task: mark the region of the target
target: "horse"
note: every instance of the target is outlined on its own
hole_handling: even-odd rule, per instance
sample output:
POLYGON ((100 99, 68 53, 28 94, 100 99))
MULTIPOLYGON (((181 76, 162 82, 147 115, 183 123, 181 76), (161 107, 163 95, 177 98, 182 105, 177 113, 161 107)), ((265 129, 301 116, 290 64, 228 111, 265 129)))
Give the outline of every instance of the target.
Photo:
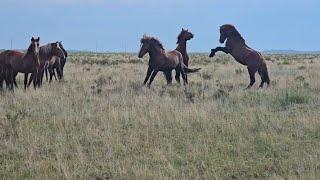
POLYGON ((3 85, 5 81, 6 87, 7 89, 11 89, 13 87, 10 87, 10 76, 9 78, 10 73, 12 70, 10 66, 8 61, 9 57, 8 58, 9 53, 5 53, 4 52, 0 53, 0 89, 1 91, 3 89, 3 85))
MULTIPOLYGON (((46 64, 51 61, 51 59, 55 58, 56 57, 65 59, 65 54, 60 45, 60 42, 56 42, 54 43, 50 43, 40 47, 39 55, 40 61, 40 65, 39 70, 37 76, 37 82, 36 82, 38 87, 41 87, 42 83, 43 75, 46 64)), ((29 81, 28 86, 30 85, 33 79, 33 77, 30 77, 29 81)))
POLYGON ((20 51, 8 50, 1 53, 2 57, 5 57, 5 59, 0 58, 1 59, 0 61, 5 61, 6 66, 7 70, 6 74, 7 74, 6 78, 11 89, 13 89, 13 85, 15 82, 15 76, 18 72, 26 74, 25 75, 24 82, 24 86, 25 90, 27 88, 28 74, 30 73, 34 75, 33 77, 34 83, 34 88, 36 88, 36 83, 35 85, 36 79, 36 75, 38 71, 40 64, 39 56, 40 42, 40 38, 34 39, 36 38, 32 37, 30 46, 28 48, 26 53, 18 52, 20 51))
POLYGON ((200 68, 193 69, 189 69, 183 62, 183 57, 181 53, 179 51, 175 50, 166 52, 161 42, 156 38, 145 35, 144 35, 140 41, 141 43, 141 48, 138 55, 139 58, 143 58, 144 55, 148 53, 150 58, 149 59, 149 66, 148 68, 146 77, 144 81, 144 85, 146 84, 149 79, 148 87, 150 87, 155 77, 159 71, 165 72, 164 73, 168 85, 172 83, 172 70, 175 69, 177 73, 182 74, 182 77, 184 81, 184 84, 187 84, 186 78, 186 74, 188 73, 192 73, 196 72, 200 70, 200 68))
MULTIPOLYGON (((189 30, 185 30, 183 27, 182 30, 178 36, 177 39, 177 43, 178 45, 176 49, 178 51, 182 54, 183 58, 184 65, 185 64, 188 68, 189 64, 189 57, 188 55, 186 45, 187 47, 187 41, 192 39, 195 36, 189 30)), ((180 82, 180 74, 176 73, 176 74, 175 78, 177 82, 180 82)), ((186 75, 186 80, 188 83, 188 79, 186 75)))
POLYGON ((65 56, 65 58, 61 58, 55 57, 49 61, 46 68, 45 69, 45 73, 47 81, 48 79, 48 72, 49 70, 50 77, 49 84, 52 80, 52 77, 55 77, 56 81, 57 79, 56 73, 57 74, 59 79, 62 79, 64 74, 64 68, 68 55, 67 51, 64 48, 61 41, 59 43, 60 47, 63 51, 65 56))
POLYGON ((220 27, 220 43, 222 44, 226 41, 226 47, 218 47, 214 49, 211 49, 210 57, 214 56, 216 52, 221 51, 227 54, 231 54, 237 62, 243 65, 247 66, 248 71, 250 78, 250 83, 247 88, 251 88, 255 82, 255 74, 257 70, 261 78, 260 88, 262 88, 265 82, 269 87, 270 81, 267 66, 265 61, 262 55, 257 51, 251 48, 246 44, 244 39, 235 27, 234 25, 226 24, 220 27))

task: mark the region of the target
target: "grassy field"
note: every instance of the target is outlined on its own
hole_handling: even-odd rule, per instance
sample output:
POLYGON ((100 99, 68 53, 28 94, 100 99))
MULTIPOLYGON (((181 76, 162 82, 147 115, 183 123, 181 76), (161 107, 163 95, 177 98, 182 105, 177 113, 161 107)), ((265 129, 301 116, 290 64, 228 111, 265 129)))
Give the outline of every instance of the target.
MULTIPOLYGON (((191 67, 202 67, 201 72, 189 76, 190 83, 187 87, 177 85, 167 86, 162 73, 157 76, 150 90, 142 85, 147 68, 147 59, 140 60, 134 54, 96 54, 74 53, 70 57, 65 70, 64 82, 45 83, 44 87, 36 91, 31 89, 26 92, 20 89, 13 92, 0 92, 0 179, 320 179, 320 55, 266 55, 271 81, 270 88, 259 89, 260 77, 256 75, 257 83, 251 90, 244 90, 250 81, 245 67, 235 62, 231 57, 223 54, 209 60, 208 55, 195 54, 191 55, 191 67)), ((19 75, 19 86, 23 86, 22 79, 23 75, 19 75)))

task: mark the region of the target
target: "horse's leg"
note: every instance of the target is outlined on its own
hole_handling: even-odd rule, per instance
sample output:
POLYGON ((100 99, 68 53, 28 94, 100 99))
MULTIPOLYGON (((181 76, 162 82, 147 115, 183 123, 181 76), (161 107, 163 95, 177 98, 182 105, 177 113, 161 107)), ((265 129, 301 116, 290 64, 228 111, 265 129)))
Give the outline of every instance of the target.
POLYGON ((5 73, 5 76, 6 88, 10 90, 13 90, 14 86, 14 81, 15 73, 9 68, 8 68, 5 73))
POLYGON ((46 81, 48 81, 48 68, 46 66, 45 71, 46 81))
POLYGON ((57 78, 56 71, 55 73, 56 68, 53 68, 52 71, 54 77, 57 82, 58 79, 57 78))
POLYGON ((149 66, 147 71, 147 75, 146 76, 143 84, 145 85, 149 79, 152 72, 153 71, 151 67, 149 66))
MULTIPOLYGON (((28 73, 23 74, 25 75, 24 80, 24 88, 26 91, 28 80, 28 73)), ((32 76, 32 75, 31 74, 31 76, 32 76)))
POLYGON ((257 70, 257 68, 253 67, 249 67, 248 65, 248 70, 250 78, 250 83, 247 88, 247 89, 252 87, 254 85, 255 81, 255 74, 257 70))
POLYGON ((181 73, 179 68, 177 68, 176 69, 175 68, 176 74, 175 78, 176 80, 180 85, 180 75, 181 73))
POLYGON ((43 82, 44 70, 41 70, 39 74, 39 87, 41 87, 43 82))
POLYGON ((3 89, 4 75, 3 74, 2 68, 0 68, 0 90, 4 90, 3 89))
POLYGON ((172 71, 170 70, 166 70, 168 71, 164 71, 165 77, 167 81, 168 86, 169 85, 172 84, 172 71))
POLYGON ((154 70, 152 73, 150 80, 148 84, 148 87, 150 87, 152 82, 153 82, 153 81, 155 77, 159 71, 158 70, 154 70))
POLYGON ((266 82, 266 78, 261 68, 260 69, 259 67, 258 72, 261 78, 261 83, 259 87, 262 88, 263 88, 264 83, 266 82))
POLYGON ((61 67, 60 64, 58 68, 56 68, 56 72, 58 76, 58 77, 60 81, 63 77, 62 70, 61 71, 61 67))
POLYGON ((53 73, 52 71, 52 68, 50 68, 48 69, 50 77, 49 78, 49 85, 52 81, 53 73))
POLYGON ((33 75, 34 77, 33 73, 32 73, 29 79, 27 86, 28 89, 31 84, 33 80, 33 75))
POLYGON ((181 72, 182 76, 182 77, 184 81, 184 85, 188 84, 187 79, 187 74, 183 71, 181 72))
POLYGON ((16 73, 12 72, 13 79, 13 83, 16 88, 18 88, 17 82, 16 81, 16 77, 18 73, 16 73))
POLYGON ((36 89, 37 83, 37 77, 38 71, 34 71, 36 72, 33 72, 31 76, 32 76, 33 80, 33 84, 35 90, 36 89))
POLYGON ((226 47, 216 47, 215 50, 215 52, 221 51, 227 54, 230 54, 231 52, 230 48, 226 47))
MULTIPOLYGON (((185 80, 188 85, 188 77, 186 73, 185 75, 185 80)), ((188 62, 187 62, 185 64, 188 68, 188 62)))
POLYGON ((12 92, 14 89, 14 84, 15 78, 17 74, 17 73, 12 70, 13 69, 8 69, 10 70, 7 70, 7 75, 6 80, 7 78, 6 82, 7 80, 7 88, 11 90, 12 92))

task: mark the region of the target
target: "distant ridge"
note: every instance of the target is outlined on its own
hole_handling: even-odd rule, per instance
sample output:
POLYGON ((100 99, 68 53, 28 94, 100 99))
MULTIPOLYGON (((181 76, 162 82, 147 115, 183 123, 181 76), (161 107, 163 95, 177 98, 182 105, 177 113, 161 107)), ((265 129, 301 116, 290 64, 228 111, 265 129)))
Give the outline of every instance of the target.
POLYGON ((289 55, 300 54, 320 54, 320 51, 305 51, 289 50, 265 50, 267 51, 263 51, 262 53, 267 54, 285 54, 289 55))

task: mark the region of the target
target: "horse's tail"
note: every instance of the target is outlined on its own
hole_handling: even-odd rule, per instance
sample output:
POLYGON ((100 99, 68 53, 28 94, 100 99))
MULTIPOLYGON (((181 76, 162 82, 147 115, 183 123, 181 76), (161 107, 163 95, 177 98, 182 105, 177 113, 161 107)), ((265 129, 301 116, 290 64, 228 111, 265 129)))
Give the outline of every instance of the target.
POLYGON ((191 69, 186 66, 185 65, 183 69, 184 71, 184 72, 188 74, 188 73, 192 73, 197 72, 202 68, 199 68, 191 69))
POLYGON ((261 67, 260 65, 259 71, 260 71, 262 76, 264 80, 268 85, 269 87, 270 81, 270 77, 269 79, 268 71, 266 63, 263 63, 261 67))

